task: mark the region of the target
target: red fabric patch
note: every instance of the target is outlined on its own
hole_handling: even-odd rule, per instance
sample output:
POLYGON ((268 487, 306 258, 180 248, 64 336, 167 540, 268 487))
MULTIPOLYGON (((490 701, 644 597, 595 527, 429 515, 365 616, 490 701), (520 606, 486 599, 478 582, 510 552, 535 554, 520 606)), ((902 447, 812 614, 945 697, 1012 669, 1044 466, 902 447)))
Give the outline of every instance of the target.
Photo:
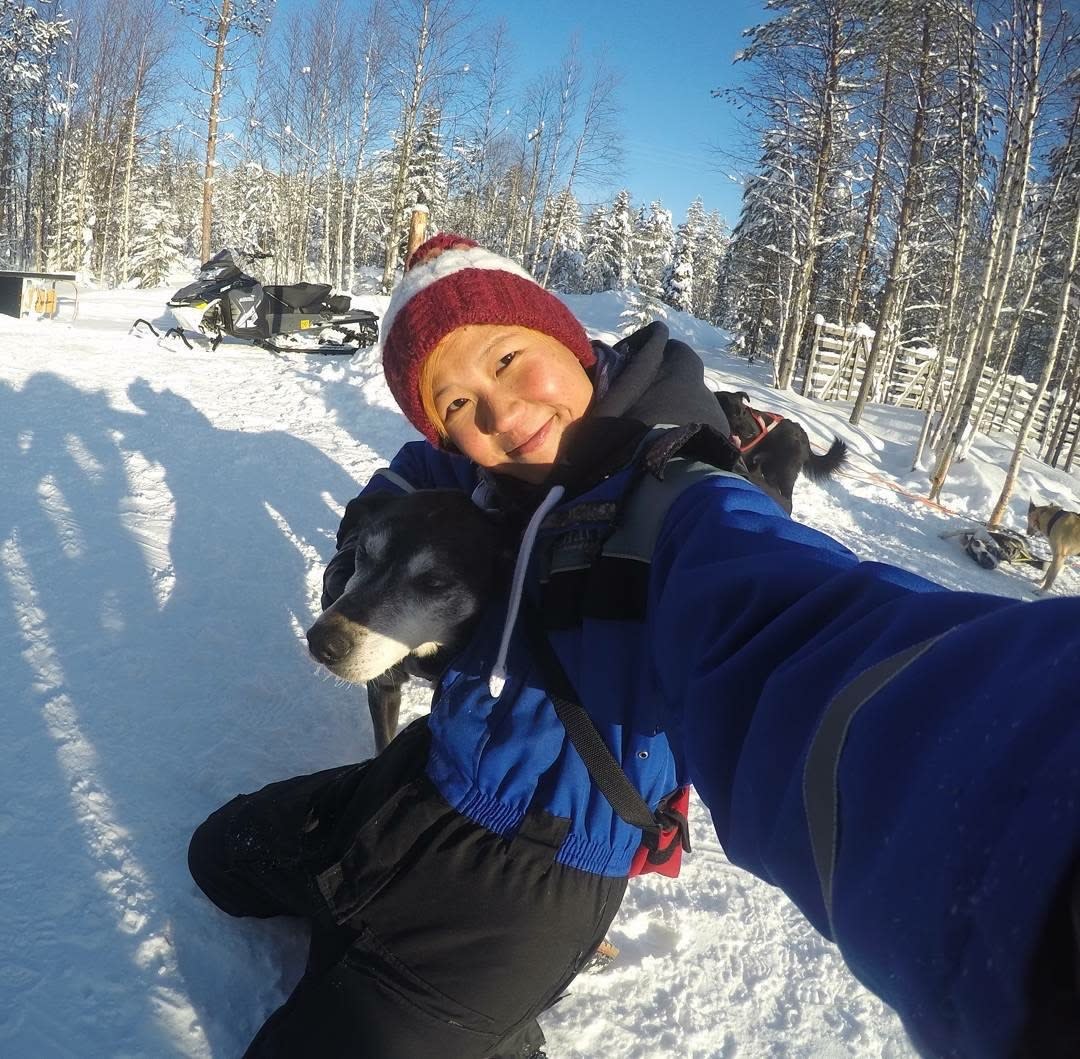
MULTIPOLYGON (((685 830, 673 822, 671 827, 661 829, 658 843, 655 849, 643 842, 634 855, 628 875, 632 877, 649 873, 657 873, 672 878, 679 876, 684 848, 683 841, 685 830)), ((686 826, 688 820, 690 786, 678 789, 661 801, 662 810, 680 817, 686 826)))

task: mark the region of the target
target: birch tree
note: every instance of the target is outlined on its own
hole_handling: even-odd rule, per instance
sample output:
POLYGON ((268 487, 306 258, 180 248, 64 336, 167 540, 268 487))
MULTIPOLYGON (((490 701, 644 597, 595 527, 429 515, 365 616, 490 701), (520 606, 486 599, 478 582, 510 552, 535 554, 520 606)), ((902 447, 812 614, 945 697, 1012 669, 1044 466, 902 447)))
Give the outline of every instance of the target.
POLYGON ((899 294, 907 274, 914 219, 920 196, 929 121, 934 104, 934 88, 937 77, 932 61, 932 53, 934 21, 930 1, 917 4, 916 22, 921 40, 914 82, 914 102, 906 167, 903 174, 899 209, 895 224, 889 267, 879 305, 877 325, 864 368, 863 379, 849 420, 854 426, 859 423, 875 382, 875 374, 886 339, 897 324, 896 316, 901 303, 899 294))
POLYGON ((389 10, 396 34, 396 43, 391 46, 390 66, 394 93, 401 101, 396 133, 397 157, 391 184, 382 283, 383 291, 391 290, 398 265, 407 201, 409 175, 421 116, 426 103, 444 104, 451 91, 448 81, 451 72, 460 68, 466 16, 458 0, 391 0, 389 10))
POLYGON ((207 105, 204 115, 206 124, 200 241, 200 256, 203 261, 211 257, 213 203, 219 132, 223 100, 236 65, 230 58, 244 38, 261 36, 269 22, 275 0, 174 0, 176 9, 196 22, 196 37, 203 56, 200 61, 209 76, 209 89, 203 89, 207 97, 207 105))
MULTIPOLYGON (((850 85, 860 61, 860 37, 864 27, 854 0, 775 0, 770 9, 781 13, 775 20, 745 31, 751 42, 738 59, 758 62, 769 83, 759 95, 769 100, 768 112, 773 118, 782 113, 791 116, 785 139, 797 162, 797 212, 790 218, 796 246, 790 309, 790 326, 785 327, 776 360, 775 379, 778 388, 790 388, 795 373, 800 343, 821 250, 821 236, 826 226, 827 194, 839 152, 841 132, 850 108, 850 85), (785 101, 781 107, 774 101, 781 92, 785 101)), ((750 105, 760 105, 751 89, 737 93, 750 105)))
POLYGON ((983 367, 989 357, 999 326, 1002 308, 1010 280, 1027 188, 1035 124, 1041 100, 1042 86, 1040 77, 1042 57, 1043 0, 1016 0, 1014 25, 1018 52, 1015 73, 1016 96, 1006 132, 1000 180, 981 294, 976 314, 979 326, 972 331, 971 347, 975 354, 968 369, 967 378, 950 431, 944 439, 932 477, 929 498, 935 500, 939 497, 970 420, 983 367))
MULTIPOLYGON (((1077 94, 1067 140, 1062 150, 1061 173, 1068 173, 1068 179, 1063 180, 1064 190, 1060 219, 1069 233, 1061 264, 1062 278, 1049 341, 1041 374, 1024 416, 1002 488, 989 520, 990 526, 998 526, 1002 522, 1012 495, 1027 441, 1037 413, 1056 366, 1067 324, 1076 275, 1080 242, 1080 155, 1076 138, 1077 125, 1080 120, 1080 94, 1077 94)), ((1058 203, 1050 202, 1047 207, 1048 216, 1058 203)))

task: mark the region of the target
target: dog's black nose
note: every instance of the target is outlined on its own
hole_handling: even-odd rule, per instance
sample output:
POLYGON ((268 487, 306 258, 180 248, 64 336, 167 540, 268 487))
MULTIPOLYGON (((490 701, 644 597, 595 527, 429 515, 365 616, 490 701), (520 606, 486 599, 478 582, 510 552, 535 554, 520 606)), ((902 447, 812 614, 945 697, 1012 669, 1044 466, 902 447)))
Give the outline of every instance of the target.
POLYGON ((340 661, 347 655, 350 648, 350 642, 348 638, 341 630, 316 623, 306 633, 310 654, 319 662, 324 665, 331 666, 340 661))

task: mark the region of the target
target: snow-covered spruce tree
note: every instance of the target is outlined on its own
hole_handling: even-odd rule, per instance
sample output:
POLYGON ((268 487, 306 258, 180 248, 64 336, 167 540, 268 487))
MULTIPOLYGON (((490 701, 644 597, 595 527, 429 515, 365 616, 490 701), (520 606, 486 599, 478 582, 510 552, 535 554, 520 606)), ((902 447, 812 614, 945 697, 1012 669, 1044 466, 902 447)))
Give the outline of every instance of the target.
POLYGON ((732 235, 718 283, 716 301, 720 311, 719 322, 741 336, 749 355, 773 355, 775 376, 775 354, 783 345, 789 323, 798 263, 795 217, 799 211, 799 170, 783 129, 787 122, 786 116, 778 112, 775 130, 765 134, 762 153, 754 170, 746 179, 739 218, 732 235))
POLYGON ((643 291, 635 284, 631 284, 626 290, 626 304, 620 315, 619 329, 622 336, 627 336, 651 323, 664 313, 659 299, 643 291))
POLYGON ((251 159, 228 168, 218 167, 219 184, 215 199, 215 222, 214 229, 217 239, 216 248, 228 246, 246 250, 260 250, 276 254, 280 248, 275 219, 281 215, 278 198, 282 186, 277 177, 256 160, 251 159))
POLYGON ((583 293, 585 289, 585 266, 584 243, 579 204, 569 190, 564 190, 557 198, 557 202, 545 206, 545 215, 553 221, 548 227, 552 235, 541 245, 537 261, 551 262, 547 278, 547 287, 567 293, 583 293), (557 245, 551 245, 552 238, 557 239, 557 245))
POLYGON ((445 205, 448 179, 447 161, 444 156, 441 127, 442 117, 440 109, 433 105, 428 105, 423 110, 414 148, 408 169, 405 198, 407 207, 419 204, 428 206, 434 225, 440 227, 438 219, 445 205))
POLYGON ((661 297, 666 273, 671 264, 674 240, 671 213, 658 201, 653 201, 647 209, 639 211, 633 233, 633 277, 637 285, 646 296, 655 300, 661 297))
POLYGON ((50 75, 60 47, 69 37, 69 22, 55 10, 18 0, 0 0, 0 263, 23 266, 42 256, 42 225, 44 220, 47 170, 45 128, 51 101, 50 75))
POLYGON ((615 273, 612 265, 614 254, 611 244, 611 234, 608 206, 599 203, 591 212, 586 220, 583 233, 584 275, 584 293, 594 293, 611 289, 615 281, 615 273))
POLYGON ((676 231, 671 260, 664 272, 661 295, 663 301, 674 308, 684 312, 691 312, 693 308, 693 290, 694 270, 693 265, 695 236, 688 210, 688 218, 681 223, 676 231))
POLYGON ((633 258, 634 246, 633 233, 634 223, 630 192, 624 189, 616 195, 606 219, 607 227, 606 249, 609 255, 605 271, 611 276, 611 287, 606 289, 625 290, 633 281, 633 258))
POLYGON ((135 193, 132 208, 132 234, 127 266, 127 281, 142 287, 152 287, 164 284, 181 263, 182 242, 176 233, 176 218, 167 195, 162 194, 160 171, 147 167, 140 167, 135 184, 135 193))
MULTIPOLYGON (((693 223, 696 233, 692 250, 693 284, 693 298, 692 313, 700 318, 715 323, 720 320, 722 313, 720 301, 720 281, 730 241, 730 233, 719 212, 714 210, 705 216, 703 228, 697 229, 696 214, 693 223)), ((688 217, 688 224, 694 208, 692 203, 688 217)))

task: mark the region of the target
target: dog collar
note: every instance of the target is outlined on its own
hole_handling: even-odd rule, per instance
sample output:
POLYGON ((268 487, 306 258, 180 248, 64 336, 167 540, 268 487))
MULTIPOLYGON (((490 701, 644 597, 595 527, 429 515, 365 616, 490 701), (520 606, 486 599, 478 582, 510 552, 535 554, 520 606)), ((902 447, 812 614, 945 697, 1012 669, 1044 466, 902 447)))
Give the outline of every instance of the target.
POLYGON ((732 434, 731 439, 742 454, 748 452, 766 437, 784 418, 780 414, 771 412, 758 412, 750 409, 751 415, 758 427, 759 433, 747 442, 742 442, 738 435, 732 434))
POLYGON ((1049 538, 1052 529, 1058 519, 1065 515, 1066 511, 1063 509, 1059 509, 1051 518, 1046 528, 1045 535, 1049 538))

